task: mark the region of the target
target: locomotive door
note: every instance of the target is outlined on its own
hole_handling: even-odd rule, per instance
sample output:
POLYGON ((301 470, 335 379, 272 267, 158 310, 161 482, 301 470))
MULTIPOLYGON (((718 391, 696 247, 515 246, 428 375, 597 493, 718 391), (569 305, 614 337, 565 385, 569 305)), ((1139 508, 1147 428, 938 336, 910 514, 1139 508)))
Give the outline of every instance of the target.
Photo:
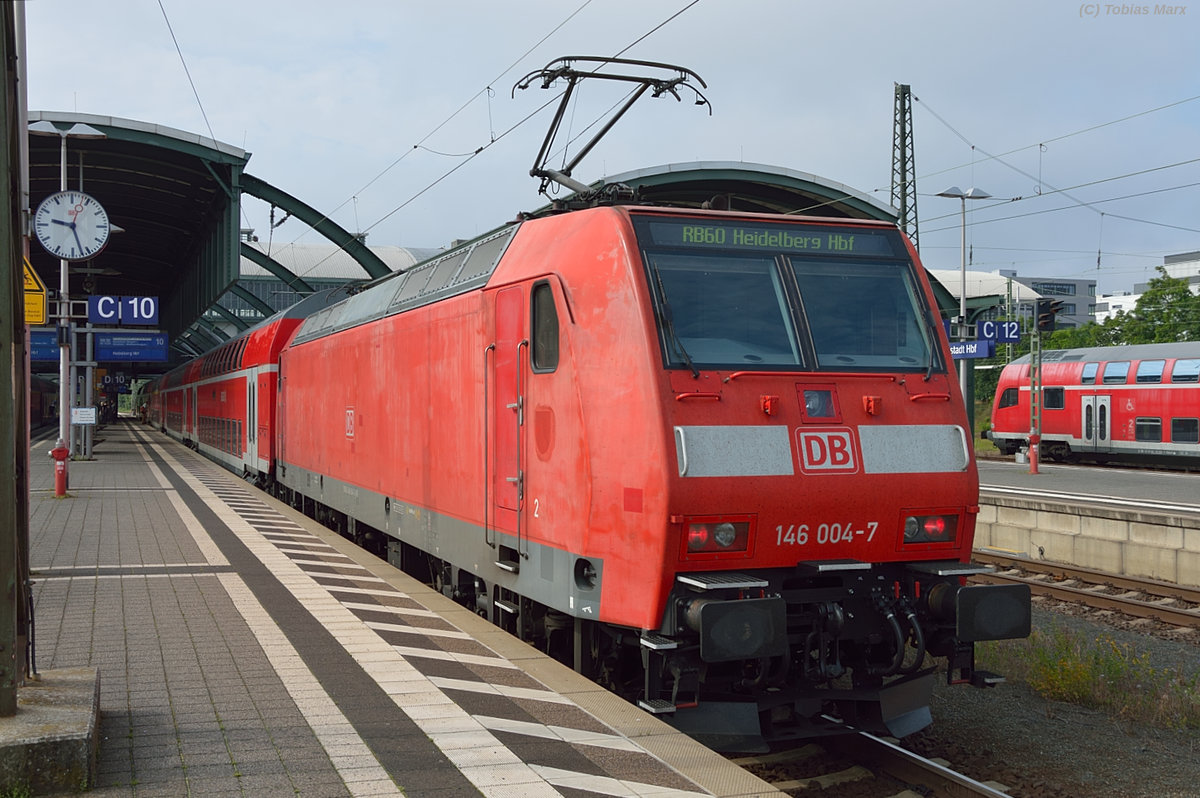
MULTIPOLYGON (((486 409, 493 432, 494 445, 491 460, 490 487, 492 498, 493 527, 511 529, 518 537, 516 554, 521 550, 521 511, 525 487, 524 483, 522 442, 525 406, 523 391, 523 363, 527 355, 529 343, 525 333, 524 290, 520 287, 502 289, 496 294, 495 303, 494 382, 490 408, 486 409)), ((501 562, 507 559, 504 555, 502 546, 501 562)))
POLYGON ((1107 449, 1109 445, 1110 429, 1110 403, 1111 397, 1107 395, 1086 395, 1081 397, 1081 424, 1080 437, 1082 442, 1081 451, 1101 451, 1107 449))

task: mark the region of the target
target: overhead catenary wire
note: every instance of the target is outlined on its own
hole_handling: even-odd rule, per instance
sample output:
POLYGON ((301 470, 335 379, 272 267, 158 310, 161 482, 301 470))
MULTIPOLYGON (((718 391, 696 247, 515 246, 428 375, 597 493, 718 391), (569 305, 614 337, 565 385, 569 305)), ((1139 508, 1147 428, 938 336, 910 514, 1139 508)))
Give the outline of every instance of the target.
POLYGON ((190 73, 187 63, 164 6, 162 0, 158 0, 158 4, 189 83, 210 136, 213 141, 217 140, 212 128, 195 84, 190 73))
MULTIPOLYGON (((465 156, 462 161, 436 178, 364 229, 360 233, 368 232, 401 210, 466 165, 506 136, 527 122, 561 97, 560 93, 554 96, 499 135, 491 134, 490 140, 465 156)), ((440 129, 485 91, 490 90, 490 82, 488 87, 479 92, 411 149, 402 155, 361 189, 359 193, 372 184, 440 129)), ((699 0, 693 0, 680 9, 620 50, 613 57, 619 57, 691 8, 698 4, 699 0)), ((525 57, 592 1, 588 0, 585 4, 529 49, 502 73, 491 84, 510 71, 525 57)), ((301 276, 307 276, 343 248, 340 244, 337 249, 308 268, 301 276)), ((333 213, 347 203, 343 202, 333 213)))
MULTIPOLYGON (((491 85, 513 70, 520 62, 591 4, 594 0, 585 0, 582 4, 526 50, 506 68, 427 133, 415 144, 402 153, 350 196, 356 198, 385 176, 415 151, 424 150, 445 157, 464 157, 468 159, 423 188, 421 192, 401 205, 403 207, 453 173, 482 152, 485 147, 480 147, 471 152, 459 155, 439 152, 423 145, 459 115, 482 95, 490 96, 492 90, 491 85)), ((343 245, 337 245, 337 249, 305 270, 301 276, 306 276, 343 249, 343 245)), ((336 213, 352 200, 346 199, 322 216, 321 222, 331 219, 331 214, 336 213)), ((499 140, 492 129, 491 112, 489 100, 489 121, 490 145, 499 140)), ((367 232, 401 208, 397 208, 364 230, 355 231, 360 234, 367 232)), ((318 225, 310 225, 293 240, 292 244, 296 243, 318 225)))
MULTIPOLYGON (((1025 145, 999 154, 996 158, 1002 158, 1035 147, 1043 148, 1049 144, 1101 129, 1107 127, 1198 100, 1200 100, 1200 94, 1138 112, 1044 140, 1034 144, 1025 145)), ((973 161, 922 175, 917 179, 926 179, 977 164, 973 161)), ((949 129, 970 146, 970 142, 929 107, 927 103, 923 103, 925 108, 949 129)), ((1040 184, 1040 158, 1039 160, 1039 186, 1040 184)))
MULTIPOLYGON (((1200 163, 1200 157, 1187 160, 1108 177, 1082 183, 1063 189, 1057 189, 1029 196, 1021 196, 1004 199, 998 202, 984 203, 970 211, 974 213, 987 211, 992 208, 1017 202, 1048 197, 1054 194, 1098 185, 1148 174, 1169 169, 1200 163)), ((926 221, 933 221, 957 217, 958 213, 949 213, 938 216, 932 217, 926 221)), ((927 197, 936 196, 932 194, 920 194, 927 197)), ((1156 191, 1143 192, 1150 195, 1156 191)), ((1139 194, 1134 194, 1129 197, 1142 196, 1139 194)), ((938 228, 942 230, 951 228, 938 228)))
MULTIPOLYGON (((1091 205, 1096 205, 1179 190, 1200 187, 1200 181, 1182 185, 1152 190, 1092 201, 1091 205)), ((1078 205, 1069 205, 1055 208, 1045 209, 1007 216, 972 221, 972 226, 976 226, 1060 211, 1077 209, 1078 205)), ((1115 218, 1189 232, 1200 233, 1200 228, 1192 228, 1130 217, 1096 210, 1097 212, 1115 218)), ((948 230, 958 229, 955 225, 941 228, 936 228, 928 232, 940 232, 948 230)), ((992 203, 989 208, 1008 203, 992 203)))

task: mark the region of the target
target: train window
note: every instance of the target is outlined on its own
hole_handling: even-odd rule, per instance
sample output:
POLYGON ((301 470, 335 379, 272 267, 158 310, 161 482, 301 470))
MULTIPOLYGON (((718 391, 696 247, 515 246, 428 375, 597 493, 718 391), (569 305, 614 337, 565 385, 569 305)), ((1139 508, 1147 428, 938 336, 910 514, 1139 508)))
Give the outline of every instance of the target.
POLYGON ((1200 359, 1180 359, 1175 362, 1172 372, 1171 383, 1194 383, 1200 381, 1200 359))
POLYGON ((1173 418, 1171 422, 1171 442, 1176 443, 1200 443, 1200 419, 1194 418, 1173 418))
POLYGON ((1157 383, 1161 382, 1165 364, 1165 360, 1155 360, 1153 361, 1142 361, 1138 363, 1135 379, 1137 383, 1157 383))
POLYGON ((1102 380, 1104 384, 1123 384, 1127 381, 1130 365, 1129 361, 1107 362, 1104 368, 1102 380))
POLYGON ((933 358, 923 307, 909 269, 899 268, 894 263, 879 264, 826 263, 794 260, 793 265, 805 315, 820 366, 834 369, 867 367, 911 370, 928 369, 933 358))
POLYGON ((1135 440, 1145 442, 1161 442, 1162 424, 1161 419, 1156 417, 1137 417, 1135 423, 1135 440))
POLYGON ((1017 388, 1010 387, 1005 389, 1002 393, 998 404, 998 408, 1002 408, 1013 407, 1017 405, 1019 400, 1019 392, 1017 388))
POLYGON ((1063 387, 1047 387, 1043 389, 1043 409, 1050 410, 1061 409, 1065 409, 1065 391, 1063 387))
POLYGON ((777 264, 773 258, 750 255, 647 253, 647 263, 651 268, 664 351, 669 365, 680 367, 699 364, 710 365, 765 366, 798 365, 802 363, 792 318, 777 264))
POLYGON ((1081 383, 1084 384, 1094 384, 1095 382, 1099 364, 1094 362, 1085 363, 1082 372, 1081 383))
POLYGON ((757 223, 639 216, 633 219, 647 268, 666 364, 678 368, 798 368, 836 371, 869 369, 923 373, 946 368, 935 345, 936 333, 920 280, 897 231, 812 224, 757 223))
POLYGON ((534 285, 531 303, 532 309, 532 371, 537 372, 548 372, 556 369, 559 359, 559 325, 552 287, 548 282, 542 282, 534 285))

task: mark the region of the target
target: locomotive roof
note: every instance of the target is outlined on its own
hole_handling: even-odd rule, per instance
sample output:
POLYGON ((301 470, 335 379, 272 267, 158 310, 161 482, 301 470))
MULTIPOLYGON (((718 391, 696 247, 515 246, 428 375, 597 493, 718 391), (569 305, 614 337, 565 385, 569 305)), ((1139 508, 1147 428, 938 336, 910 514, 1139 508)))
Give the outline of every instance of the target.
MULTIPOLYGON (((1042 354, 1043 363, 1058 362, 1113 361, 1194 358, 1200 357, 1200 340, 1180 342, 1104 347, 1091 347, 1055 350, 1045 350, 1042 354)), ((1016 364, 1029 363, 1030 356, 1026 354, 1012 361, 1016 364)))
MULTIPOLYGON (((246 245, 270 256, 294 274, 305 278, 328 279, 363 280, 365 276, 361 264, 343 249, 332 244, 320 243, 307 244, 295 243, 268 245, 260 241, 246 242, 246 245)), ((371 246, 370 250, 384 262, 393 272, 403 270, 439 254, 443 250, 432 248, 417 248, 393 246, 371 246)), ((272 277, 271 273, 243 255, 240 265, 241 277, 272 277)))
POLYGON ((893 207, 849 186, 814 174, 777 166, 733 161, 698 161, 659 165, 607 176, 593 185, 624 184, 638 189, 642 202, 653 204, 668 204, 677 207, 698 207, 717 196, 727 200, 729 210, 868 219, 896 222, 899 213, 893 207))

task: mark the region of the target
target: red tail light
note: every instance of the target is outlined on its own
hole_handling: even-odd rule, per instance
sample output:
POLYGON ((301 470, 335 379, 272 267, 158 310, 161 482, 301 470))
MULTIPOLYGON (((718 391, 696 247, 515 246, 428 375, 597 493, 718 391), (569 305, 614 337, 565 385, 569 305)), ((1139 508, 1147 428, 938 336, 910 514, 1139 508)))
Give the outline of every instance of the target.
POLYGON ((752 538, 753 526, 752 519, 746 516, 728 517, 683 517, 683 543, 681 555, 684 559, 719 559, 725 557, 749 557, 752 553, 752 538))
POLYGON ((905 517, 903 525, 903 541, 904 545, 930 543, 952 543, 956 540, 958 521, 958 513, 938 512, 925 515, 910 515, 905 517))

